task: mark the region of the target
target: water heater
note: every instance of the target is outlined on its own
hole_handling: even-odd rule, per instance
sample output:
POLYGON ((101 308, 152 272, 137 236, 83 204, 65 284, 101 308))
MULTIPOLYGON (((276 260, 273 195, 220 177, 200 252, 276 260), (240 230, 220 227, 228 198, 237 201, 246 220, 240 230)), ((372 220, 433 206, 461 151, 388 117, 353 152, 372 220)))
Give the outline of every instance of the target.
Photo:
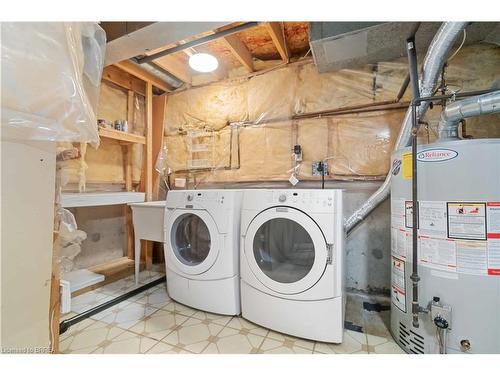
POLYGON ((420 278, 418 285, 418 301, 421 309, 418 328, 412 325, 412 284, 410 278, 412 271, 412 157, 410 148, 399 150, 392 155, 391 216, 391 300, 391 332, 396 342, 408 353, 500 353, 500 139, 464 140, 442 142, 419 146, 417 154, 418 198, 418 274, 420 278))

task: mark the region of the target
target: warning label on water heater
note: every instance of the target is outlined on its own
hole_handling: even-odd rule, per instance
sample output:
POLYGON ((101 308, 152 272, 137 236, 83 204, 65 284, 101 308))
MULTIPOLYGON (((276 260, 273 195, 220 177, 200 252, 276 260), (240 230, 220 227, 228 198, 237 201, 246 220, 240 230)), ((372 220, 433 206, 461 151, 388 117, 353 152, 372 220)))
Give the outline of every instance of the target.
POLYGON ((486 203, 460 202, 447 202, 448 236, 450 238, 459 239, 482 240, 486 240, 486 203))
POLYGON ((402 311, 406 313, 406 290, 405 267, 405 261, 404 261, 393 256, 392 259, 392 265, 391 288, 391 297, 392 303, 402 311))
POLYGON ((449 239, 435 238, 420 235, 419 238, 419 264, 430 268, 454 272, 457 270, 456 255, 456 246, 455 241, 449 239))
POLYGON ((500 276, 500 202, 487 202, 487 239, 488 263, 487 267, 488 267, 487 273, 491 276, 500 276))

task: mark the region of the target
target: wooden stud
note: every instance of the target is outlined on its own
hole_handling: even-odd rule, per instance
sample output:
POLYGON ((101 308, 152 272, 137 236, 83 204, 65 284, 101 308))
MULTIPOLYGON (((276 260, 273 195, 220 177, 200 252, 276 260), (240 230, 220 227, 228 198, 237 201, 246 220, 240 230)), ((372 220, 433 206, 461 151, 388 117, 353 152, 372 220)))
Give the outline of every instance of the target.
POLYGON ((282 28, 281 22, 269 22, 265 25, 283 61, 288 63, 290 59, 288 49, 285 38, 283 29, 282 28))
MULTIPOLYGON (((166 105, 166 95, 162 95, 158 96, 154 96, 153 101, 153 115, 152 148, 152 154, 155 161, 158 156, 162 147, 162 142, 164 134, 164 117, 166 105)), ((160 175, 154 166, 152 171, 153 179, 153 199, 158 199, 159 197, 160 175)))
POLYGON ((189 65, 182 59, 178 55, 172 54, 174 55, 167 55, 153 61, 156 64, 184 82, 190 84, 192 83, 192 74, 189 65))
MULTIPOLYGON (((133 152, 132 143, 127 143, 129 144, 122 145, 124 165, 124 171, 125 187, 126 191, 132 191, 133 185, 133 178, 132 174, 133 164, 133 152)), ((134 260, 134 239, 133 224, 131 208, 126 204, 124 207, 124 214, 126 222, 127 250, 127 257, 134 260)), ((127 99, 127 120, 130 133, 136 125, 134 123, 135 101, 134 91, 129 90, 127 99)))
POLYGON ((219 65, 217 69, 213 72, 212 73, 216 78, 220 80, 225 79, 227 75, 227 71, 225 67, 222 63, 223 62, 219 61, 219 65))
POLYGON ((134 92, 130 90, 127 93, 127 114, 128 130, 131 134, 135 126, 134 120, 135 108, 135 99, 134 92))
MULTIPOLYGON (((131 192, 132 188, 132 171, 133 163, 132 144, 128 144, 123 146, 124 154, 125 174, 124 174, 126 185, 126 190, 131 192)), ((127 121, 129 129, 130 134, 135 126, 134 122, 135 102, 134 91, 129 90, 127 99, 127 121)))
MULTIPOLYGON (((140 66, 129 61, 124 61, 114 64, 114 65, 128 73, 148 83, 153 85, 158 88, 164 91, 169 92, 174 90, 174 88, 166 82, 162 80, 145 70, 140 67, 140 66)), ((146 86, 146 95, 148 94, 147 91, 148 91, 146 86)))
POLYGON ((152 258, 153 242, 145 240, 141 240, 141 261, 143 261, 145 265, 145 269, 149 271, 152 267, 152 258))
MULTIPOLYGON (((146 94, 146 155, 145 166, 144 163, 142 173, 144 176, 144 190, 146 194, 146 201, 152 201, 152 178, 153 164, 152 160, 153 156, 152 154, 153 134, 153 104, 152 83, 147 81, 146 94)), ((152 242, 141 240, 141 252, 144 257, 146 268, 148 271, 152 266, 152 242)))
POLYGON ((143 96, 145 96, 146 89, 146 85, 144 81, 137 78, 129 74, 115 66, 111 65, 104 68, 102 76, 102 80, 106 82, 110 82, 120 87, 134 92, 143 96))
POLYGON ((153 166, 152 157, 152 148, 153 126, 153 104, 152 83, 147 81, 146 98, 146 160, 145 183, 146 201, 152 201, 152 170, 153 166))
POLYGON ((254 70, 252 55, 244 43, 234 34, 227 36, 222 38, 226 45, 231 51, 232 53, 249 72, 253 72, 254 70))

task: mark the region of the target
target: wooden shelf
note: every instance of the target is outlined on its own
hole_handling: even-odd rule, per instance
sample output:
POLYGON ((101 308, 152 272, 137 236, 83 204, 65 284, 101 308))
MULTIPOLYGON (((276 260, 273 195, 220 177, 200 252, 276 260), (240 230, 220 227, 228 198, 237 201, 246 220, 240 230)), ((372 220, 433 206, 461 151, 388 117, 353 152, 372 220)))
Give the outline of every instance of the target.
POLYGON ((99 128, 99 133, 100 137, 116 140, 120 142, 129 143, 146 144, 146 137, 138 135, 124 132, 113 129, 105 128, 99 128))
POLYGON ((61 199, 61 205, 64 207, 77 207, 100 206, 124 204, 141 202, 145 201, 145 192, 130 192, 124 191, 122 192, 107 192, 85 193, 63 193, 61 199))
MULTIPOLYGON (((78 290, 72 293, 72 298, 87 292, 101 287, 105 285, 124 278, 134 274, 134 260, 127 257, 121 257, 89 268, 88 271, 104 276, 104 280, 100 282, 86 287, 78 290)), ((141 270, 144 269, 144 265, 141 263, 141 270)))

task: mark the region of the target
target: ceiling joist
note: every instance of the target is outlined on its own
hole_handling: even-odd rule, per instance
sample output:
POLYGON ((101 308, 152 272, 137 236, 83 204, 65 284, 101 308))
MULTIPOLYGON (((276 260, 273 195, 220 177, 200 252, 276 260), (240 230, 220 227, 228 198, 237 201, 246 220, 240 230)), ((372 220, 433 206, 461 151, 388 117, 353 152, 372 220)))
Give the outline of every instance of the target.
POLYGON ((134 92, 143 96, 147 95, 146 94, 146 85, 144 81, 137 78, 125 72, 114 65, 104 67, 102 78, 105 81, 110 82, 120 87, 134 92))
POLYGON ((255 70, 254 68, 252 56, 250 52, 246 46, 237 36, 233 34, 222 38, 225 43, 231 52, 239 61, 249 72, 253 72, 255 70))
POLYGON ((218 80, 222 80, 226 78, 227 76, 227 71, 225 66, 219 61, 219 63, 218 68, 214 71, 212 73, 218 80))
POLYGON ((192 81, 192 73, 187 63, 177 55, 167 55, 154 60, 154 63, 170 73, 180 80, 191 85, 192 81))
POLYGON ((269 22, 265 25, 271 37, 273 42, 279 53, 281 57, 284 62, 289 62, 290 57, 288 49, 284 35, 284 30, 283 30, 281 22, 269 22))
POLYGON ((164 91, 169 92, 174 90, 174 88, 166 82, 154 75, 147 71, 143 69, 138 65, 126 60, 115 64, 114 65, 126 72, 145 81, 150 83, 154 86, 164 91))

